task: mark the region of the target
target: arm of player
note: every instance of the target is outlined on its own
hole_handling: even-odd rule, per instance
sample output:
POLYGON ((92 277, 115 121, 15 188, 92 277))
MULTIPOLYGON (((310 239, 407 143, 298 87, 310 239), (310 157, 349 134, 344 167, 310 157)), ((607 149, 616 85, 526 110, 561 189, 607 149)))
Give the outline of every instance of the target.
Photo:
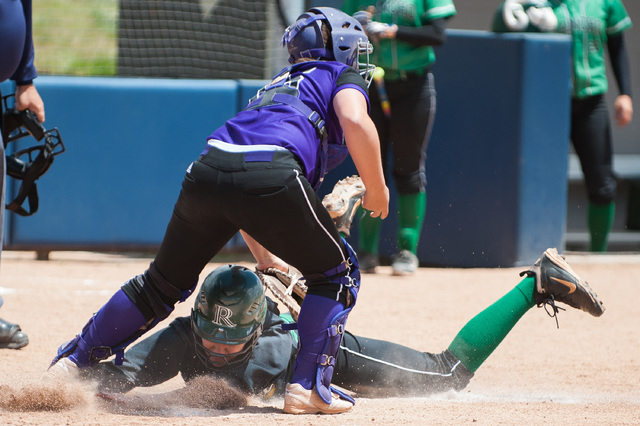
POLYGON ((275 268, 284 272, 289 272, 289 265, 278 257, 270 252, 249 235, 244 231, 241 230, 240 232, 249 249, 257 262, 256 269, 263 271, 269 268, 275 268))
POLYGON ((34 113, 41 124, 45 121, 45 112, 43 100, 33 84, 26 85, 20 85, 16 87, 15 97, 16 101, 16 109, 20 111, 27 109, 34 113))
POLYGON ((631 82, 631 75, 627 50, 624 35, 621 33, 616 35, 612 35, 608 37, 607 45, 611 64, 618 86, 620 95, 616 97, 614 105, 615 113, 615 118, 619 127, 625 126, 632 121, 633 113, 633 108, 631 82))
POLYGON ((385 182, 381 159, 379 138, 374 124, 368 115, 366 98, 358 89, 347 88, 338 92, 334 97, 333 106, 344 133, 346 144, 360 176, 366 188, 366 193, 363 200, 363 207, 371 212, 371 216, 383 219, 388 215, 389 191, 385 182))

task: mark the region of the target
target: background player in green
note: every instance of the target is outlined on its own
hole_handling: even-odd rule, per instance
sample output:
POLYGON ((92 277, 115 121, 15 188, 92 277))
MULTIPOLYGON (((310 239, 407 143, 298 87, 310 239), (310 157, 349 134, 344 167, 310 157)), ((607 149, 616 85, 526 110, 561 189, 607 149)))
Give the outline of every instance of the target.
POLYGON ((497 32, 520 31, 561 32, 572 36, 573 85, 571 107, 571 141, 580 161, 588 193, 588 225, 591 237, 590 251, 607 251, 608 237, 614 220, 616 187, 616 181, 612 166, 613 147, 611 131, 605 96, 608 89, 605 52, 607 50, 619 92, 614 105, 617 125, 623 127, 632 121, 633 110, 629 62, 623 33, 631 27, 632 23, 621 0, 592 0, 587 2, 576 0, 523 1, 509 0, 501 4, 494 18, 493 30, 497 32))
MULTIPOLYGON (((393 167, 392 172, 397 190, 398 226, 397 235, 398 253, 393 257, 392 268, 394 275, 412 274, 418 266, 417 249, 426 209, 426 182, 425 173, 426 153, 436 111, 436 94, 433 74, 429 71, 435 60, 434 46, 439 46, 444 42, 446 21, 457 13, 452 0, 407 0, 379 1, 345 0, 342 9, 362 22, 374 46, 375 64, 384 70, 384 78, 375 79, 377 90, 370 90, 371 106, 371 116, 377 128, 381 142, 383 165, 387 163, 389 147, 393 153, 393 167), (380 101, 385 102, 385 88, 389 108, 383 108, 380 101)), ((362 272, 374 272, 379 262, 378 251, 381 223, 379 219, 364 217, 359 224, 359 255, 362 272)))

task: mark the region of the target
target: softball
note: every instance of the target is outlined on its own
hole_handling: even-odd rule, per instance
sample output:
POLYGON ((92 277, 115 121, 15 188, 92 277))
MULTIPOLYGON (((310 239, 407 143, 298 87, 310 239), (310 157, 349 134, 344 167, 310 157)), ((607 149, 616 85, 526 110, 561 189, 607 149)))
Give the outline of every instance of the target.
POLYGON ((385 74, 385 73, 384 69, 380 67, 376 67, 373 76, 375 79, 383 79, 385 74))

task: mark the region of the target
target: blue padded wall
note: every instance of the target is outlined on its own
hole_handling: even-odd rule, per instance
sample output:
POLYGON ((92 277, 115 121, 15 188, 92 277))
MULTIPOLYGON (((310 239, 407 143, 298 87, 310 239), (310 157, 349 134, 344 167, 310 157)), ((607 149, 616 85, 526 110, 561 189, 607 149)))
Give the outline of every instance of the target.
MULTIPOLYGON (((428 197, 426 218, 418 254, 422 264, 461 267, 528 266, 547 247, 565 248, 570 66, 569 36, 532 34, 495 34, 478 31, 449 30, 447 43, 436 51, 438 59, 434 69, 438 99, 437 114, 427 160, 428 197)), ((266 81, 240 80, 160 80, 107 78, 39 77, 36 83, 47 107, 47 127, 59 126, 67 149, 38 183, 41 210, 34 216, 25 218, 10 214, 6 244, 11 248, 47 249, 108 248, 123 250, 157 245, 161 241, 186 168, 201 152, 207 135, 243 106, 266 81)), ((395 252, 395 214, 384 222, 381 255, 390 256, 395 252)), ((327 193, 338 179, 356 172, 349 159, 343 165, 328 174, 320 194, 327 193)), ((394 208, 396 195, 392 179, 388 179, 394 208)), ((357 226, 350 241, 356 247, 357 226)), ((230 245, 244 245, 237 237, 230 245)))
POLYGON ((34 216, 24 218, 10 213, 11 227, 6 244, 17 248, 42 246, 56 248, 91 247, 112 247, 121 248, 154 246, 161 241, 179 191, 185 170, 204 148, 207 136, 234 114, 237 103, 238 82, 232 81, 124 79, 114 78, 40 77, 35 81, 46 106, 46 127, 59 127, 67 150, 57 158, 48 173, 37 182, 40 195, 40 209, 34 216))
POLYGON ((563 250, 566 221, 567 176, 570 94, 570 41, 568 36, 523 34, 498 35, 482 32, 460 31, 451 33, 445 47, 437 50, 438 60, 434 70, 438 95, 438 110, 427 158, 428 200, 426 223, 419 255, 423 262, 449 266, 482 267, 529 265, 549 246, 563 250))

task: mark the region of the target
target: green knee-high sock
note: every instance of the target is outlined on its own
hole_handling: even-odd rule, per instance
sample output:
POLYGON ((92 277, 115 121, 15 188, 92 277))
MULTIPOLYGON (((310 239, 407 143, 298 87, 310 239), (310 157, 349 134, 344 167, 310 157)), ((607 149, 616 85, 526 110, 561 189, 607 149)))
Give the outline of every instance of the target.
POLYGON ((371 217, 367 212, 359 222, 359 232, 358 236, 359 246, 359 252, 363 253, 378 254, 378 247, 381 230, 382 220, 377 217, 371 217))
POLYGON ((513 327, 526 312, 535 305, 534 299, 535 277, 527 277, 501 298, 473 318, 461 329, 448 348, 465 366, 471 372, 475 372, 504 339, 513 327))
POLYGON ((408 250, 416 254, 425 214, 426 206, 426 192, 420 192, 418 193, 398 196, 398 208, 399 212, 398 219, 398 244, 400 250, 408 250))
POLYGON ((609 204, 603 205, 597 205, 589 202, 588 211, 588 225, 590 233, 590 251, 597 252, 602 252, 607 250, 608 241, 608 237, 613 225, 615 213, 615 202, 610 202, 609 204))

